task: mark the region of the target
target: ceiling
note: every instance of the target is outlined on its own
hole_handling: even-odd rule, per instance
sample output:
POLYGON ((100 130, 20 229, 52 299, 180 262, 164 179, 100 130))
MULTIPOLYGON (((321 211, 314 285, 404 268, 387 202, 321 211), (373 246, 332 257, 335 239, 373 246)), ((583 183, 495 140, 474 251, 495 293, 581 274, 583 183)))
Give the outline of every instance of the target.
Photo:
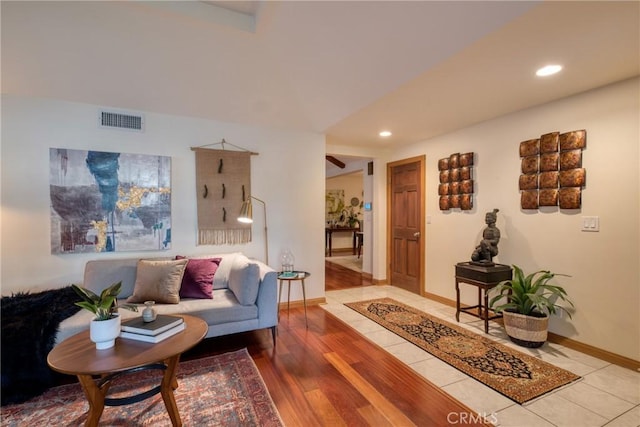
POLYGON ((628 78, 640 75, 640 2, 412 1, 314 1, 50 2, 1 1, 2 61, 2 92, 56 98, 120 108, 324 133, 330 145, 392 147, 424 140, 489 119, 628 78), (550 62, 564 65, 562 73, 543 79, 534 76, 535 69, 550 62), (386 128, 394 134, 384 140, 376 134, 386 128))

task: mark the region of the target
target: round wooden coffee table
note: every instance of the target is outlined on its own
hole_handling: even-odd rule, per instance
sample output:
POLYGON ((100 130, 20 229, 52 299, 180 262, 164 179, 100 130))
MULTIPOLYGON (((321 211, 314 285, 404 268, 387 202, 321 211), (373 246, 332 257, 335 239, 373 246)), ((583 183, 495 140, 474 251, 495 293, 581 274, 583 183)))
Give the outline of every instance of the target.
POLYGON ((113 406, 139 402, 160 392, 174 427, 182 424, 173 392, 178 387, 176 372, 181 354, 199 343, 207 333, 208 327, 205 321, 199 318, 187 315, 181 315, 186 323, 184 330, 158 343, 149 343, 129 339, 117 338, 114 348, 98 350, 90 339, 88 330, 77 334, 67 339, 53 348, 46 360, 52 369, 65 374, 76 375, 89 402, 89 412, 85 426, 97 426, 105 405, 113 406), (144 369, 164 369, 161 385, 155 388, 135 396, 117 399, 108 399, 106 396, 113 377, 144 369), (94 380, 93 376, 101 376, 99 380, 94 380))

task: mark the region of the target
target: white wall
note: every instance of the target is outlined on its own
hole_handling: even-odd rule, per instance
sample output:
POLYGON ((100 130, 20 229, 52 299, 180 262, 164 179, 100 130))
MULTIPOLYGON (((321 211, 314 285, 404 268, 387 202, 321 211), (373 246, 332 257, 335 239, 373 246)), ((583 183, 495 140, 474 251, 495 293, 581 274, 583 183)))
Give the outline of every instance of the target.
MULTIPOLYGON (((241 250, 251 257, 264 260, 264 235, 261 220, 262 204, 255 204, 253 242, 245 245, 196 246, 196 219, 195 156, 190 147, 219 142, 223 137, 229 142, 260 154, 252 157, 252 193, 267 203, 270 265, 278 270, 280 251, 287 246, 296 256, 296 266, 312 273, 308 281, 307 298, 324 297, 324 187, 325 147, 324 136, 311 133, 282 131, 207 120, 164 115, 145 112, 146 128, 144 133, 100 129, 97 125, 98 106, 51 100, 2 95, 2 131, 1 164, 2 170, 0 262, 2 295, 6 295, 19 290, 58 287, 81 282, 85 262, 90 259, 207 254, 241 250), (49 147, 162 155, 172 157, 172 246, 170 251, 51 255, 50 250, 49 147)), ((302 300, 300 287, 292 286, 292 300, 302 300)))
MULTIPOLYGON (((576 311, 572 320, 551 317, 550 330, 563 336, 634 359, 640 360, 640 292, 639 245, 640 199, 639 152, 640 84, 637 78, 489 121, 398 150, 393 153, 394 160, 427 154, 426 208, 432 222, 426 226, 426 291, 455 301, 454 266, 457 262, 468 261, 484 226, 484 213, 499 207, 497 226, 502 234, 497 261, 503 264, 516 264, 528 271, 547 269, 572 276, 559 280, 575 303, 576 311), (587 130, 587 146, 583 153, 583 166, 586 170, 586 185, 582 195, 582 208, 578 210, 543 209, 539 211, 521 210, 517 179, 520 173, 519 142, 553 131, 565 132, 580 129, 587 130), (473 211, 439 211, 437 190, 438 182, 437 160, 454 152, 475 152, 474 174, 476 193, 473 211), (600 216, 600 232, 582 232, 581 216, 600 216)), ((464 298, 474 299, 475 288, 464 289, 464 298)))

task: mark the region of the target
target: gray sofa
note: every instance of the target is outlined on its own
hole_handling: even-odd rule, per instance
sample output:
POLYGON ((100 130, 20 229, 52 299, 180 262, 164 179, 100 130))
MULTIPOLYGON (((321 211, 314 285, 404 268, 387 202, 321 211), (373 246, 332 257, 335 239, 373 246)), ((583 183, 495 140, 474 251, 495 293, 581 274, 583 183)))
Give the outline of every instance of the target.
MULTIPOLYGON (((213 279, 213 298, 180 298, 178 304, 155 304, 154 308, 160 314, 187 314, 199 317, 206 321, 209 327, 206 338, 265 328, 270 328, 275 343, 278 318, 277 287, 277 272, 259 261, 250 260, 241 253, 229 253, 206 256, 201 255, 193 257, 197 259, 210 258, 222 258, 213 279)), ((86 262, 82 286, 96 293, 116 282, 122 281, 122 286, 118 301, 123 301, 133 295, 138 273, 138 258, 105 259, 86 262)), ((78 332, 88 329, 93 314, 84 309, 60 323, 59 331, 56 337, 56 344, 78 332)), ((118 310, 123 321, 140 315, 145 305, 141 304, 138 312, 122 309, 118 310)), ((144 260, 168 261, 170 258, 148 258, 144 260)))

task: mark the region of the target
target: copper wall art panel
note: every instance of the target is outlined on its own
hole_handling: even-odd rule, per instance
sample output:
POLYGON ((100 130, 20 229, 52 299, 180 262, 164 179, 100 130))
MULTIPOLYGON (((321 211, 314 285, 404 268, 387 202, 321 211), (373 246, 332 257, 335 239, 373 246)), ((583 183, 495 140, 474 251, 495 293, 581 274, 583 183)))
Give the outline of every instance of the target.
POLYGON ((539 154, 539 139, 534 139, 530 140, 524 141, 520 143, 520 157, 524 157, 531 156, 539 154))
POLYGON ((470 194, 464 194, 460 196, 460 208, 463 210, 471 210, 473 207, 473 202, 472 204, 473 196, 470 194))
POLYGON ((457 195, 461 193, 460 188, 460 182, 458 181, 452 181, 450 185, 450 193, 453 195, 457 195))
POLYGON ((559 132, 553 132, 541 136, 540 141, 540 153, 542 154, 547 153, 558 152, 559 140, 559 132))
POLYGON ((557 171, 558 169, 559 154, 557 153, 548 153, 540 155, 540 164, 539 168, 540 172, 557 171))
POLYGON ((586 173, 585 169, 579 168, 581 169, 573 169, 565 171, 560 171, 559 180, 560 187, 581 187, 585 185, 586 177, 586 173))
POLYGON ((560 134, 559 138, 560 144, 560 151, 564 151, 576 149, 584 149, 586 146, 586 130, 579 130, 560 134))
POLYGON ((539 168, 539 156, 529 156, 522 158, 521 164, 521 172, 524 174, 533 174, 538 172, 539 168))
POLYGON ((460 180, 468 180, 472 178, 472 173, 471 175, 472 168, 468 167, 461 167, 460 170, 460 180))
POLYGON ((474 190, 474 185, 472 180, 466 180, 460 182, 460 192, 463 194, 473 194, 474 190))
POLYGON ((559 185, 559 173, 556 171, 552 171, 550 172, 544 172, 539 174, 539 189, 557 189, 559 185))
POLYGON ((579 168, 581 168, 582 164, 582 150, 578 149, 571 150, 565 151, 560 153, 560 169, 561 171, 579 168))
POLYGON ((538 209, 538 190, 526 190, 521 192, 521 205, 522 209, 538 209))
POLYGON ((449 169, 454 169, 459 167, 459 158, 460 154, 458 153, 453 153, 455 154, 451 154, 449 158, 449 169))
POLYGON ((460 154, 459 159, 459 165, 460 167, 464 167, 473 166, 474 162, 474 153, 472 152, 468 152, 470 153, 466 153, 460 154))
POLYGON ((449 210, 449 196, 440 196, 439 201, 439 206, 440 210, 449 210))
POLYGON ((579 209, 581 206, 581 188, 577 187, 573 187, 569 188, 561 188, 559 191, 559 204, 560 208, 567 209, 579 209))
POLYGON ((472 210, 472 196, 474 189, 474 184, 472 178, 473 173, 474 155, 473 151, 466 153, 454 153, 446 158, 438 159, 439 180, 440 182, 438 187, 439 203, 440 210, 448 210, 458 208, 465 210, 472 210))
POLYGON ((541 206, 558 206, 563 209, 579 209, 581 205, 581 191, 586 181, 586 172, 582 165, 582 151, 586 146, 586 130, 580 130, 563 133, 552 132, 541 135, 539 139, 532 139, 520 142, 519 147, 522 175, 519 176, 519 189, 521 193, 521 209, 537 209, 541 206))
POLYGON ((538 187, 538 175, 536 174, 528 174, 524 175, 520 175, 519 182, 519 188, 520 190, 524 190, 537 189, 538 187))
POLYGON ((557 187, 556 189, 541 189, 539 192, 539 206, 558 206, 558 191, 557 187))

